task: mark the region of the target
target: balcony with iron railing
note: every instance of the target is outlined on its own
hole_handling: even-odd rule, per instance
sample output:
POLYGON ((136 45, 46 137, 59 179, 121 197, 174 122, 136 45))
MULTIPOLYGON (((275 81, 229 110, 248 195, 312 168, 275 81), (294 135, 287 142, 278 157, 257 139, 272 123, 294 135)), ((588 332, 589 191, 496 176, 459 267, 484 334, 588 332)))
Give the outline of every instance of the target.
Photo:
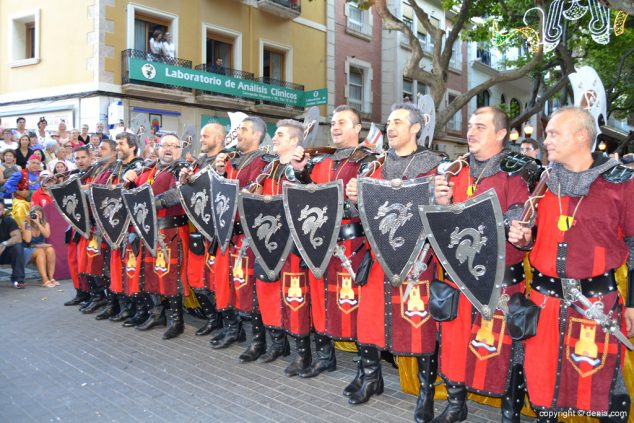
POLYGON ((259 8, 269 13, 289 19, 293 19, 300 16, 301 12, 301 0, 257 0, 258 8, 259 8))
MULTIPOLYGON (((235 105, 253 105, 253 100, 227 94, 223 94, 211 91, 201 90, 196 90, 195 92, 197 100, 204 103, 211 103, 228 106, 235 105)), ((197 70, 249 81, 255 81, 255 77, 253 73, 225 67, 218 67, 212 63, 204 63, 194 67, 197 70)))
POLYGON ((159 83, 146 80, 130 79, 130 59, 137 59, 146 61, 150 63, 152 62, 163 63, 175 66, 192 69, 192 61, 187 59, 175 58, 152 54, 148 51, 128 49, 121 52, 122 80, 122 90, 127 93, 141 94, 144 95, 152 94, 174 98, 182 98, 191 96, 193 90, 190 88, 159 83))
MULTIPOLYGON (((304 85, 294 83, 287 81, 277 79, 268 77, 258 77, 255 81, 266 84, 288 88, 300 91, 304 91, 304 85)), ((304 109, 303 106, 284 105, 280 103, 265 101, 258 101, 258 109, 268 109, 268 106, 273 106, 275 111, 280 111, 280 109, 286 109, 290 113, 295 114, 298 110, 300 111, 304 109)))

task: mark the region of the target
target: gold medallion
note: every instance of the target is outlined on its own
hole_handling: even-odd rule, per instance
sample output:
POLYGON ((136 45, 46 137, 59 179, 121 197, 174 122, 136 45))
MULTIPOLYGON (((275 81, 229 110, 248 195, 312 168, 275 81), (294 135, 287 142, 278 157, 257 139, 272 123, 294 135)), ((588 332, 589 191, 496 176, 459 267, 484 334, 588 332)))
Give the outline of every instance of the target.
POLYGON ((565 232, 569 230, 573 225, 574 221, 573 217, 564 215, 562 215, 564 214, 560 215, 558 221, 557 226, 560 231, 565 232))

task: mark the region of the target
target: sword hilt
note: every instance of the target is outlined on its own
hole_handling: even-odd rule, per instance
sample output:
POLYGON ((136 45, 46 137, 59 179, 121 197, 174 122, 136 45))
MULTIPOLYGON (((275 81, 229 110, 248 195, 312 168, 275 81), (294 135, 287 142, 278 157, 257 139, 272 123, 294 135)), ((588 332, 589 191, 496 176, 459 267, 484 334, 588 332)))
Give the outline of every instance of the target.
POLYGON ((334 250, 334 254, 341 262, 344 268, 350 275, 353 281, 356 280, 356 275, 352 267, 351 261, 349 259, 345 254, 345 246, 336 245, 334 250))

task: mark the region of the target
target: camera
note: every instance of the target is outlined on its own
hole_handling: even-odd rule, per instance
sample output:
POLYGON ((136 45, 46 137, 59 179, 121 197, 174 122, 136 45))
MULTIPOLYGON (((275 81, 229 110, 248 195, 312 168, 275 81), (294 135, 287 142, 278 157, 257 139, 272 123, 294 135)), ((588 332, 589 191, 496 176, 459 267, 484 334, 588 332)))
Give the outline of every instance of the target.
POLYGON ((33 212, 32 211, 29 215, 30 219, 33 220, 38 220, 38 217, 37 213, 33 212))

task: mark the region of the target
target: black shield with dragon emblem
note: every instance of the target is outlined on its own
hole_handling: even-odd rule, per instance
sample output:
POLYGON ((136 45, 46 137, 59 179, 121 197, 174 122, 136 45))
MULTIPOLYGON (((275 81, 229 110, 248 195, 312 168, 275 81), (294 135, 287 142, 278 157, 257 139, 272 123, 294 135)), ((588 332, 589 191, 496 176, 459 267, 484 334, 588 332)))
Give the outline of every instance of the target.
POLYGON ((224 254, 232 236, 237 206, 237 200, 239 189, 239 181, 227 179, 220 176, 215 172, 212 172, 211 185, 211 189, 213 208, 213 218, 214 230, 222 253, 224 254))
POLYGON ((87 200, 82 191, 80 179, 76 176, 70 178, 62 183, 49 187, 54 204, 64 219, 68 223, 85 238, 90 238, 90 223, 87 200))
POLYGON ((428 238, 436 254, 446 271, 473 305, 478 309, 485 318, 490 318, 497 307, 505 268, 505 235, 503 215, 495 190, 491 189, 464 202, 445 206, 423 206, 419 208, 424 230, 429 234, 428 238))
POLYGON ((131 221, 137 233, 152 256, 156 257, 159 233, 157 225, 157 218, 154 200, 154 195, 150 185, 146 184, 138 188, 130 190, 123 190, 122 194, 125 206, 130 216, 131 221))
POLYGON ((293 240, 301 255, 313 274, 318 278, 322 278, 336 245, 343 212, 343 184, 341 180, 331 182, 318 185, 313 184, 301 185, 287 182, 283 182, 284 207, 293 240))
POLYGON ((245 235, 249 240, 249 244, 253 251, 256 258, 270 279, 274 278, 280 271, 289 253, 292 243, 289 227, 284 210, 283 196, 260 195, 245 193, 240 193, 238 202, 240 218, 245 235))
POLYGON ((210 241, 212 241, 215 235, 213 217, 213 207, 211 189, 211 180, 210 171, 208 168, 191 177, 190 183, 184 184, 178 184, 178 191, 181 203, 186 213, 190 220, 202 235, 210 241))
POLYGON ((104 237, 112 249, 118 249, 127 232, 130 222, 130 217, 124 205, 122 194, 122 190, 120 185, 91 185, 89 192, 90 199, 90 203, 96 223, 104 237))
POLYGON ((382 180, 370 178, 360 178, 358 184, 359 212, 364 229, 373 251, 385 273, 387 279, 395 286, 400 285, 407 275, 421 252, 427 235, 422 229, 421 221, 417 214, 419 206, 433 204, 433 176, 429 176, 405 181, 399 179, 391 180, 382 180))

